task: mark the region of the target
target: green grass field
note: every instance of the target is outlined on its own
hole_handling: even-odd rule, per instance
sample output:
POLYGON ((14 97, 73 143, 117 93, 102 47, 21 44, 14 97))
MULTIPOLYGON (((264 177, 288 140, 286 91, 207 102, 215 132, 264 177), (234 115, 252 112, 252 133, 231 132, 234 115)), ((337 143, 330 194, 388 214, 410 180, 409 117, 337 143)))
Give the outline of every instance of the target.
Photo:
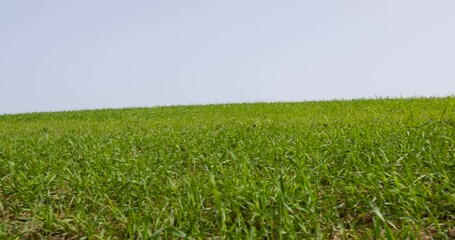
POLYGON ((188 106, 5 115, 0 115, 0 239, 49 239, 186 239, 384 239, 455 239, 455 97, 441 98, 387 99, 285 103, 270 103, 188 106))

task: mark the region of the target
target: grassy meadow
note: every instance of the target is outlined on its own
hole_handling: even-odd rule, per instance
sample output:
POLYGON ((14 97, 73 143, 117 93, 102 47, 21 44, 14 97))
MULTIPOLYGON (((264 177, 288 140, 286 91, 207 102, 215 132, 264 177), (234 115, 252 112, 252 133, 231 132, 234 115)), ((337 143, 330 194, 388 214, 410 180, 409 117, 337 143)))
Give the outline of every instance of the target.
POLYGON ((0 239, 310 239, 455 239, 455 97, 431 98, 320 101, 296 103, 267 103, 164 107, 0 115, 0 239))

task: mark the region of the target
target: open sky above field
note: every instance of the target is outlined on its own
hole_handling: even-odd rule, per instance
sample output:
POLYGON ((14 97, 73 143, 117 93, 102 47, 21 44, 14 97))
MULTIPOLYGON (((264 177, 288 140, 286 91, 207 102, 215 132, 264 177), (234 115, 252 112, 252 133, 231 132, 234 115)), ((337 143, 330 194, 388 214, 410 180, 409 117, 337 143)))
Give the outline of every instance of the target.
POLYGON ((2 0, 0 4, 0 114, 36 111, 52 111, 96 108, 262 101, 294 101, 342 98, 418 96, 442 96, 455 94, 455 0, 430 1, 232 1, 28 1, 2 0))

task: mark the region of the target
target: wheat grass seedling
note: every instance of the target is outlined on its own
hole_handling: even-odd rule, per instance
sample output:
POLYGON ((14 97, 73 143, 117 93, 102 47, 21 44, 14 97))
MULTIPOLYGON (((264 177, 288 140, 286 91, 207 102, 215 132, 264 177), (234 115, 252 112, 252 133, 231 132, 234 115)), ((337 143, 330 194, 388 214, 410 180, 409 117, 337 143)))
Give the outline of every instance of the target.
POLYGON ((293 103, 269 103, 186 106, 6 115, 0 116, 0 238, 49 239, 246 239, 348 239, 381 238, 396 239, 455 239, 455 98, 435 98, 348 100, 293 103))

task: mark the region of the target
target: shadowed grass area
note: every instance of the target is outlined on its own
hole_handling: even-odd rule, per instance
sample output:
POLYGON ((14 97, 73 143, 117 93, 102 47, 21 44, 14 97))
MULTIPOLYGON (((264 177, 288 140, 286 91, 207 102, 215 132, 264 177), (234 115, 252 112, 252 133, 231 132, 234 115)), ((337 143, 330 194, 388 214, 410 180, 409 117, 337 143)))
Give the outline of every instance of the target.
POLYGON ((201 239, 225 238, 234 239, 293 239, 316 238, 324 239, 369 238, 409 239, 430 237, 444 239, 455 239, 455 97, 441 98, 388 99, 287 103, 270 103, 188 106, 5 115, 0 116, 0 237, 7 238, 103 239, 110 238, 125 239, 178 238, 201 239))

